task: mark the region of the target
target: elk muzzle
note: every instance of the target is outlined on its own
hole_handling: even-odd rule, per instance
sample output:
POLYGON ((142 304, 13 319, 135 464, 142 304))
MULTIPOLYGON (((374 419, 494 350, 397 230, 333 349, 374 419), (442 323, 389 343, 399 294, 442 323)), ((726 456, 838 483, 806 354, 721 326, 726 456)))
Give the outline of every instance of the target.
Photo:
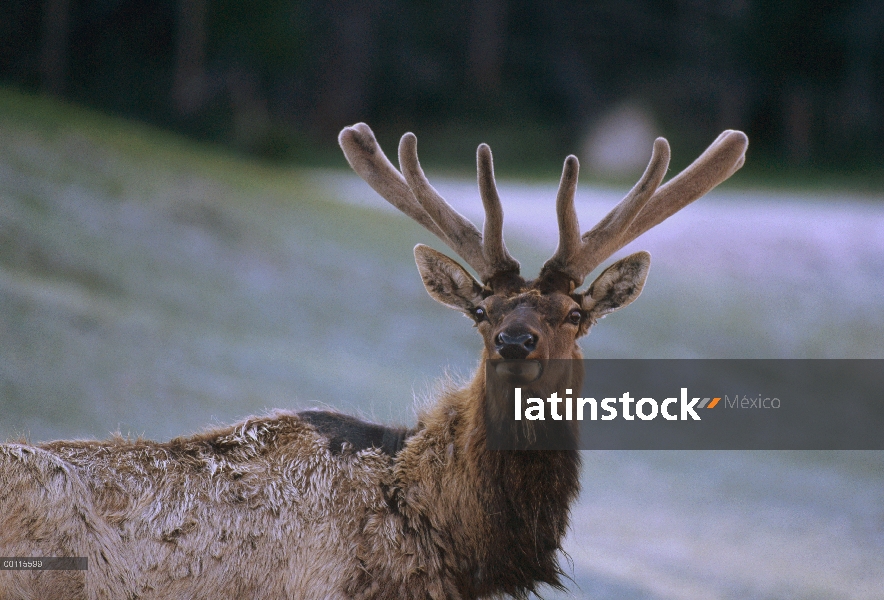
POLYGON ((537 347, 538 339, 538 335, 528 332, 523 332, 501 331, 495 338, 495 348, 498 354, 505 359, 526 359, 537 347))

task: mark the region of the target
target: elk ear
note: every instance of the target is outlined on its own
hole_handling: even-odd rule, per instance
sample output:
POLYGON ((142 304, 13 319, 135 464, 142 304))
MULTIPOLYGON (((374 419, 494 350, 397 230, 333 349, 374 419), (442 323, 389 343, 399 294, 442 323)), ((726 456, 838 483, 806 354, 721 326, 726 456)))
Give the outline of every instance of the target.
POLYGON ((648 274, 650 263, 650 253, 642 251, 623 258, 606 269, 590 286, 584 294, 582 302, 582 309, 590 316, 590 322, 594 322, 598 319, 633 302, 640 294, 648 274))
POLYGON ((418 244, 414 249, 416 263, 425 287, 430 296, 437 301, 446 306, 464 311, 468 311, 482 301, 484 287, 459 264, 450 258, 422 244, 418 244))

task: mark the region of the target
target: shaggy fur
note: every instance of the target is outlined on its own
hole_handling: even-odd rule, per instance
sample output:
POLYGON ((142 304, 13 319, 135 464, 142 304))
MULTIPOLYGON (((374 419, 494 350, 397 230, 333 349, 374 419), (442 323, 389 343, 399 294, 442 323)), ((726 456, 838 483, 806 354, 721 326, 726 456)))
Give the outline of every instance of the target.
MULTIPOLYGON (((482 403, 485 377, 477 376, 466 388, 448 390, 421 419, 394 457, 385 446, 360 448, 346 441, 329 412, 315 428, 316 413, 279 413, 166 443, 124 440, 0 445, 0 552, 7 556, 87 556, 89 571, 0 571, 0 599, 237 598, 469 598, 502 593, 523 597, 541 583, 560 584, 556 552, 567 525, 568 507, 578 490, 579 456, 576 451, 494 453, 485 448, 482 403)), ((368 430, 397 436, 404 432, 366 424, 368 430)), ((356 421, 340 415, 352 433, 356 421)))

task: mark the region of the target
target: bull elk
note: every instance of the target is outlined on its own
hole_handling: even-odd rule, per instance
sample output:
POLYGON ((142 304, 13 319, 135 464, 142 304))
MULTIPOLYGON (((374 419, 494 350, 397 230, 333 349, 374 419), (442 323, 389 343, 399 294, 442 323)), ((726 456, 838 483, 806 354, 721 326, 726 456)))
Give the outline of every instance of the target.
MULTIPOLYGON (((279 412, 165 443, 114 438, 106 441, 58 441, 33 445, 10 443, 0 446, 0 556, 86 556, 87 571, 0 571, 0 599, 275 598, 443 599, 509 595, 523 599, 543 584, 562 586, 558 555, 579 486, 580 457, 575 440, 567 450, 494 451, 486 445, 486 377, 481 367, 464 387, 448 384, 411 430, 390 428, 330 412, 279 412)), ((441 239, 478 273, 478 280, 452 259, 422 244, 415 247, 417 267, 430 297, 469 316, 484 341, 480 359, 533 360, 582 358, 577 341, 600 318, 632 302, 640 294, 649 269, 650 254, 640 251, 611 264, 585 291, 578 291, 587 275, 620 248, 721 183, 742 166, 748 140, 742 132, 725 131, 691 166, 661 187, 671 154, 666 140, 657 138, 648 168, 628 195, 592 229, 581 235, 574 206, 579 163, 573 155, 566 158, 556 200, 560 236, 557 250, 534 280, 523 279, 502 238, 503 213, 494 178, 491 151, 484 143, 477 150, 479 192, 487 215, 481 232, 447 203, 428 182, 419 164, 415 135, 406 133, 399 144, 399 171, 387 160, 368 126, 362 123, 343 129, 338 140, 352 168, 380 195, 441 239)), ((542 429, 543 420, 519 426, 542 429)))

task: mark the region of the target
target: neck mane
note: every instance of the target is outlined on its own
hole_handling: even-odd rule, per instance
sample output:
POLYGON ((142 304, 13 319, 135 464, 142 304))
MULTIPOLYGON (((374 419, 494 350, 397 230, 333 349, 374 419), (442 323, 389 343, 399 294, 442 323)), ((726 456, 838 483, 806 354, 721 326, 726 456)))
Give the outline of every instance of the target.
MULTIPOLYGON (((490 450, 487 443, 485 359, 472 380, 462 388, 444 390, 436 404, 419 421, 417 431, 396 459, 392 497, 398 509, 415 528, 430 527, 432 544, 436 546, 448 578, 452 578, 459 594, 465 597, 502 593, 523 597, 543 583, 561 588, 558 552, 569 522, 569 508, 579 491, 580 458, 575 435, 573 446, 562 450, 490 450)), ((522 427, 536 429, 537 435, 551 421, 536 421, 522 427)))

